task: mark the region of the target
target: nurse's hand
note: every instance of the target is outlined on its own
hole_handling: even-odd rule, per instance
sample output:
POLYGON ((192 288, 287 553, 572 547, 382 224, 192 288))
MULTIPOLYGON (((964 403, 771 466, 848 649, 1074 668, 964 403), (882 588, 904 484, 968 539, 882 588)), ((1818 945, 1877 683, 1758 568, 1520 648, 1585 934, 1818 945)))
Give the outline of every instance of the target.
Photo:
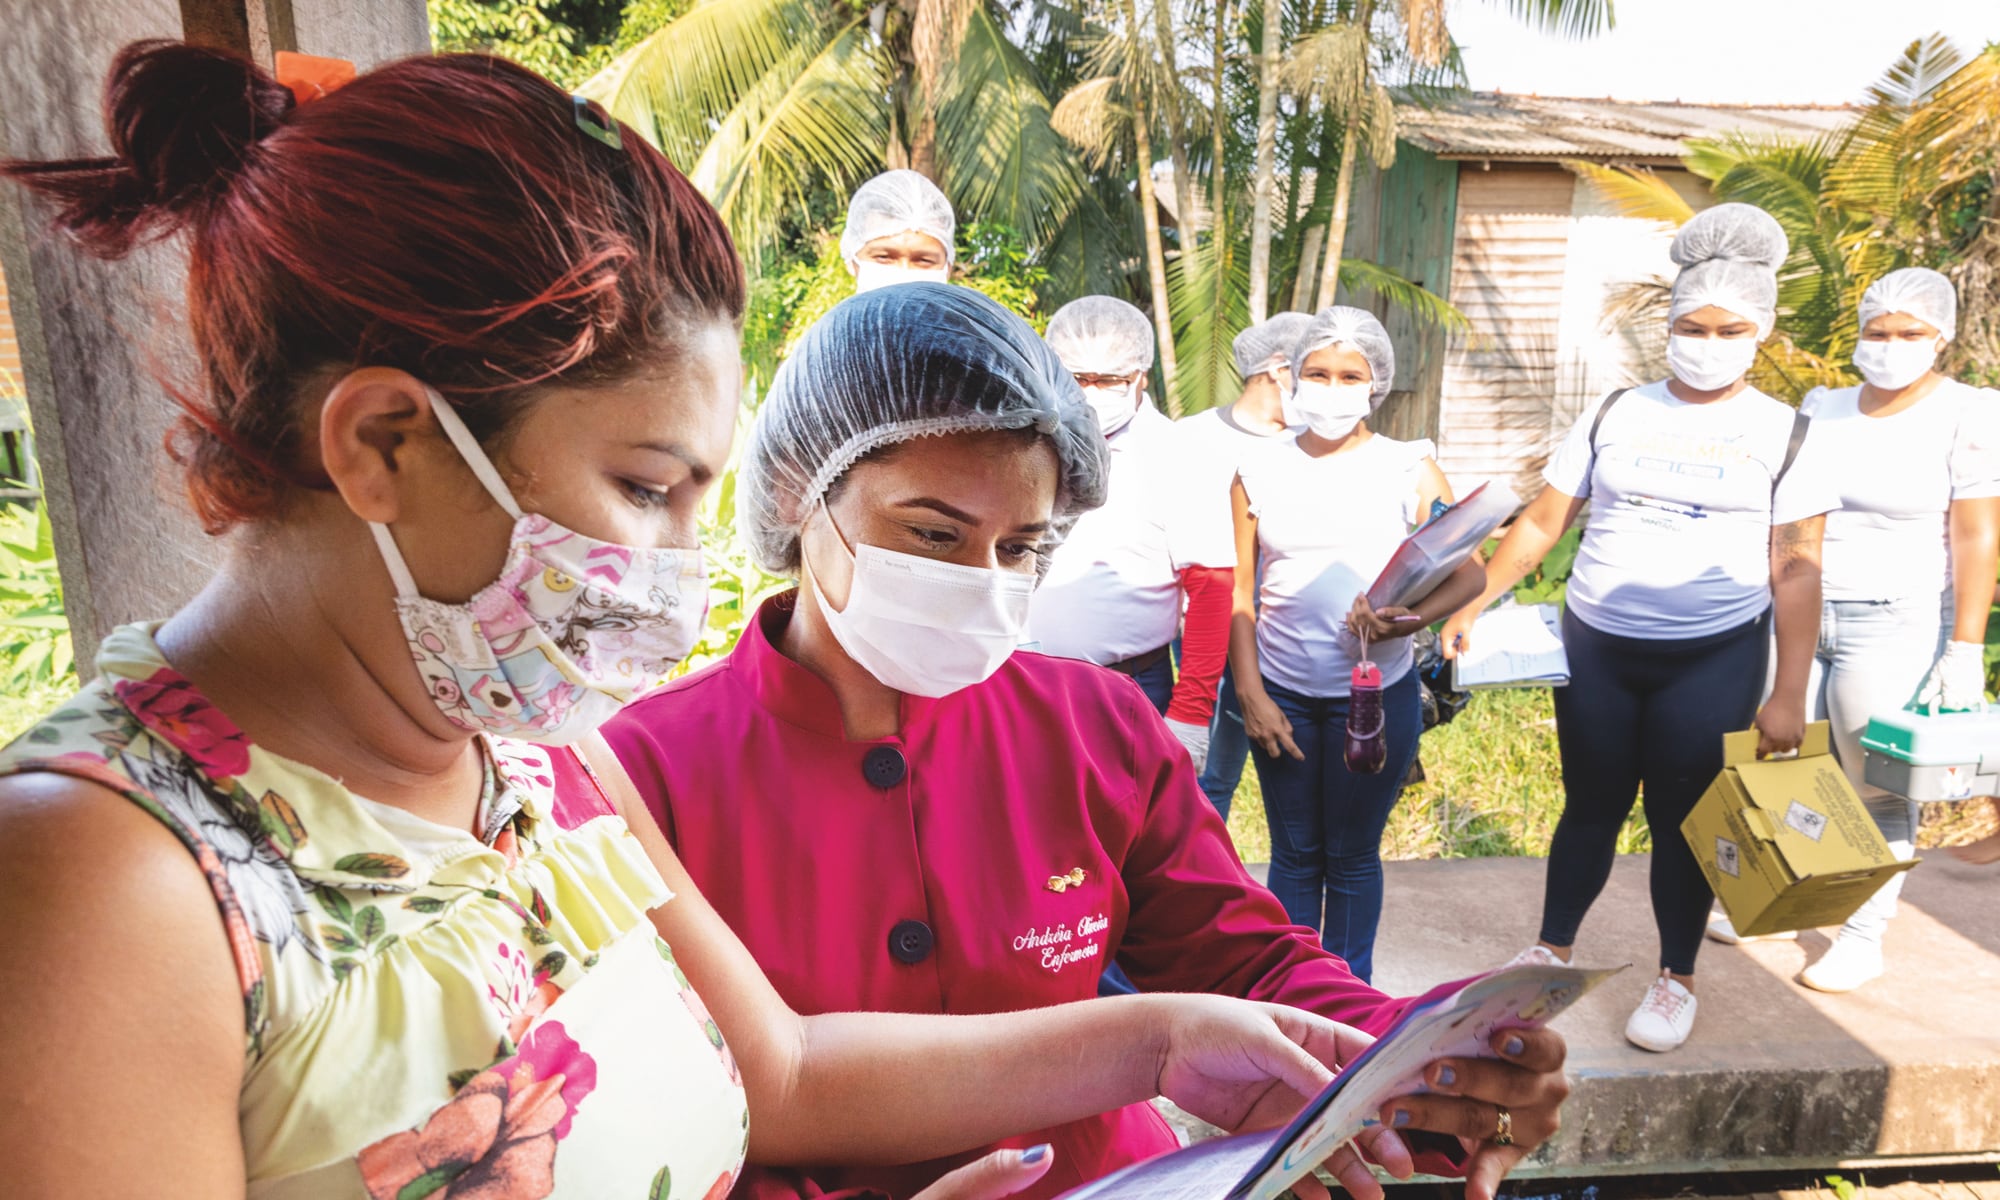
POLYGON ((1756 715, 1755 726, 1760 735, 1757 755, 1759 759, 1798 750, 1803 740, 1806 722, 1802 705, 1773 696, 1756 715))
POLYGON ((1448 660, 1455 659, 1470 651, 1472 644, 1472 631, 1480 611, 1476 605, 1459 610, 1446 620, 1440 631, 1439 644, 1443 657, 1448 660))
POLYGON ((1371 644, 1384 642, 1416 633, 1423 625, 1422 618, 1407 607, 1393 606, 1375 610, 1364 592, 1358 595, 1346 620, 1348 629, 1365 643, 1371 644))
POLYGON ((1549 1029, 1501 1031, 1490 1042, 1498 1058, 1446 1058, 1430 1064, 1424 1074, 1429 1093, 1392 1099, 1379 1114, 1383 1123, 1394 1128, 1441 1133, 1459 1138, 1470 1156, 1465 1168, 1466 1200, 1494 1200, 1499 1186, 1513 1166, 1555 1134, 1560 1124, 1560 1107, 1570 1092, 1563 1070, 1567 1045, 1561 1035, 1549 1029), (1509 1114, 1504 1124, 1510 1143, 1502 1145, 1493 1139, 1502 1132, 1501 1111, 1509 1114))
MULTIPOLYGON (((1234 1133, 1283 1125, 1374 1040, 1369 1035, 1296 1008, 1209 996, 1144 996, 1168 1008, 1157 1077, 1159 1093, 1193 1115, 1234 1133)), ((1344 1146, 1322 1166, 1334 1175, 1354 1200, 1381 1200, 1383 1189, 1353 1146, 1344 1146)), ((1411 1155, 1399 1135, 1379 1125, 1357 1139, 1368 1158, 1400 1180, 1414 1171, 1411 1155)))
POLYGON ((915 1195, 911 1200, 995 1200, 1015 1194, 1033 1185, 1047 1173, 1054 1160, 1052 1147, 1045 1144, 1027 1149, 1007 1149, 993 1152, 945 1175, 915 1195))
POLYGON ((1254 693, 1239 691, 1239 706, 1243 714, 1247 738, 1271 757, 1276 758, 1282 753, 1287 753, 1296 760, 1304 761, 1304 755, 1293 738, 1291 723, 1274 701, 1261 691, 1254 693))

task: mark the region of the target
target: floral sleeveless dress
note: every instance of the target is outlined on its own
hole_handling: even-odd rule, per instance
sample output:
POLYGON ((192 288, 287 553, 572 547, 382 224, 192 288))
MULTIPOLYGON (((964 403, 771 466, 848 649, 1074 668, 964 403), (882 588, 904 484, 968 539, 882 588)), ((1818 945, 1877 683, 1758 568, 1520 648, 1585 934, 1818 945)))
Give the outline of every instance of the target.
POLYGON ((164 661, 148 627, 125 626, 104 642, 95 681, 0 753, 0 774, 57 771, 119 791, 173 830, 201 865, 224 922, 243 994, 245 1054, 239 1111, 250 1198, 522 1200, 550 1196, 644 1200, 721 1200, 735 1179, 747 1144, 748 1113, 739 1075, 719 1032, 645 915, 671 896, 639 844, 573 753, 490 739, 483 839, 452 832, 355 796, 330 777, 259 748, 164 661))

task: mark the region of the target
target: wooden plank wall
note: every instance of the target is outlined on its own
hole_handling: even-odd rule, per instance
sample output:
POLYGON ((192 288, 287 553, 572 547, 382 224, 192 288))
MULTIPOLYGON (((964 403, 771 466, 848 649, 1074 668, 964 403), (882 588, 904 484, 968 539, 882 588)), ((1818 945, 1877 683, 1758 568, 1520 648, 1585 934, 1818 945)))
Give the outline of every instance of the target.
MULTIPOLYGON (((1449 299, 1459 168, 1409 144, 1401 144, 1394 164, 1385 172, 1369 166, 1356 181, 1343 255, 1368 260, 1389 268, 1449 299)), ((1344 287, 1336 294, 1340 302, 1364 307, 1381 317, 1394 345, 1397 364, 1392 394, 1370 426, 1400 440, 1438 436, 1439 399, 1446 355, 1446 337, 1440 329, 1417 322, 1404 310, 1365 290, 1351 296, 1344 287)))
POLYGON ((21 364, 17 339, 8 298, 4 271, 0 271, 0 396, 22 394, 21 364))
POLYGON ((1471 322, 1471 335, 1452 335, 1442 370, 1439 463, 1461 492, 1483 479, 1504 479, 1527 499, 1539 490, 1538 474, 1551 434, 1574 177, 1557 164, 1464 164, 1460 165, 1450 297, 1471 322))

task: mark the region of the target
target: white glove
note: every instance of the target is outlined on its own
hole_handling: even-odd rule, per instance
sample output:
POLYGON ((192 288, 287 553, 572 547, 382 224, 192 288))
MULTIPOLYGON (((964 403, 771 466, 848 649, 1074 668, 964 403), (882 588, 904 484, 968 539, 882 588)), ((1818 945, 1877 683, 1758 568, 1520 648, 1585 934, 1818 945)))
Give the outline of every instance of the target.
POLYGON ((1175 737, 1188 751, 1197 774, 1204 770, 1210 741, 1209 726, 1168 719, 1165 723, 1175 737))
POLYGON ((1978 644, 1950 640, 1918 690, 1915 705, 1935 711, 1955 711, 1981 708, 1985 700, 1984 684, 1985 680, 1984 647, 1978 644))

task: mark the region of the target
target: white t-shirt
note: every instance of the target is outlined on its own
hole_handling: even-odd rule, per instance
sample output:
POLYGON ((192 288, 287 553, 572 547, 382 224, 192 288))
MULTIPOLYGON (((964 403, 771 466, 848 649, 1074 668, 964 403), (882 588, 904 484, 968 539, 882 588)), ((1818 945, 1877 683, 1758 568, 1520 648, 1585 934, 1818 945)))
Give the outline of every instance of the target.
POLYGON ((1190 566, 1204 565, 1192 540, 1186 484, 1187 473, 1175 424, 1149 402, 1141 406, 1131 422, 1109 438, 1110 464, 1106 504, 1080 517, 1065 542, 1057 548, 1031 603, 1027 639, 1044 653, 1107 665, 1154 651, 1174 641, 1182 610, 1179 573, 1190 566))
POLYGON ((1190 542, 1203 565, 1234 568, 1236 561, 1231 489, 1244 456, 1297 435, 1295 430, 1262 435, 1245 429, 1235 421, 1228 405, 1183 418, 1174 424, 1190 474, 1185 483, 1191 524, 1190 542))
POLYGON ((1706 637, 1755 620, 1770 607, 1770 530, 1827 512, 1839 506, 1839 494, 1810 435, 1773 497, 1773 483, 1791 439, 1796 410, 1750 387, 1726 400, 1694 405, 1673 397, 1663 381, 1628 390, 1602 420, 1593 461, 1589 434, 1602 400, 1583 413, 1543 472, 1547 483, 1567 495, 1592 499, 1591 513, 1568 588, 1568 606, 1588 626, 1611 635, 1653 640, 1706 637))
MULTIPOLYGON (((1431 441, 1401 442, 1377 434, 1351 451, 1314 458, 1299 448, 1296 434, 1245 456, 1239 470, 1257 525, 1261 580, 1257 627, 1258 665, 1264 681, 1314 698, 1348 696, 1360 646, 1344 625, 1356 597, 1372 583, 1410 531, 1417 513, 1423 465, 1436 454, 1431 441)), ((1371 647, 1369 657, 1381 670, 1385 685, 1401 679, 1412 667, 1412 642, 1406 637, 1371 647)))
POLYGON ((2000 497, 2000 394, 1948 380, 1911 408, 1887 417, 1864 416, 1859 409, 1860 388, 1817 389, 1801 405, 1813 420, 1811 439, 1837 481, 1842 506, 1827 517, 1822 589, 1829 600, 1889 600, 1940 595, 1950 583, 1948 508, 1953 500, 2000 497))

